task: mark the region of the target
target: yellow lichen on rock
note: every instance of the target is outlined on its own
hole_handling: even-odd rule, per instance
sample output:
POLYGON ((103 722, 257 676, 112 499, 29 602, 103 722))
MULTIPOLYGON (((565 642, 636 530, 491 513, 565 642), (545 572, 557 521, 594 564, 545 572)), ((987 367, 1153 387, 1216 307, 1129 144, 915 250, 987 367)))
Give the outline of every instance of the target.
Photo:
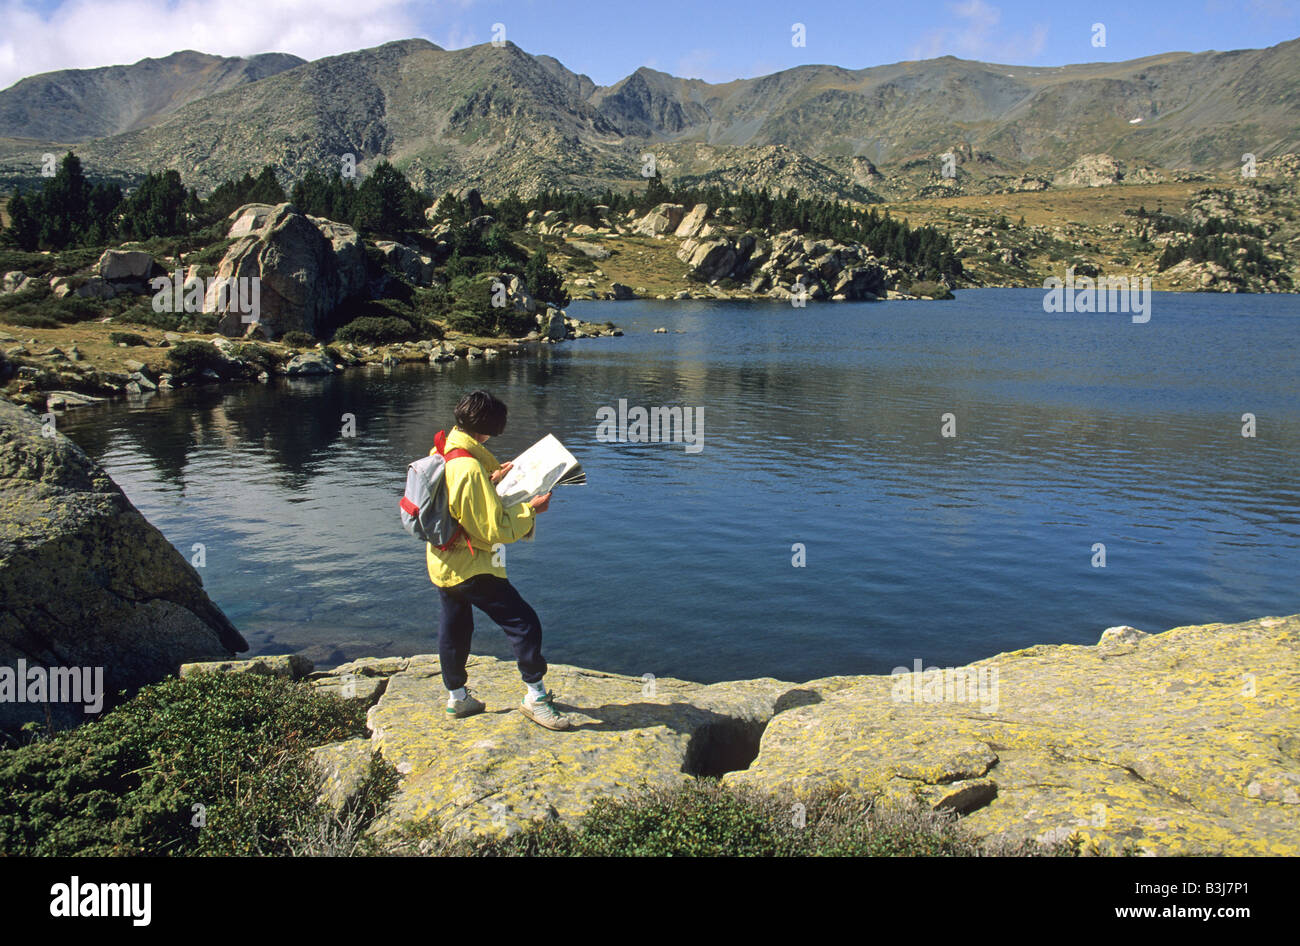
MULTIPOLYGON (((486 657, 470 659, 470 688, 488 710, 467 720, 447 717, 436 656, 360 661, 312 677, 316 687, 369 701, 370 744, 402 774, 401 788, 378 830, 435 819, 454 836, 505 836, 536 820, 576 821, 597 799, 628 797, 642 785, 671 786, 703 774, 791 798, 829 787, 879 796, 886 801, 911 798, 963 814, 968 830, 990 839, 1056 841, 1076 835, 1098 852, 1266 854, 1300 854, 1300 620, 1298 616, 1143 633, 1130 628, 1111 629, 1097 646, 1036 646, 932 673, 827 678, 799 684, 763 679, 704 685, 666 678, 640 678, 553 664, 546 681, 575 728, 556 733, 537 726, 515 710, 524 690, 514 663, 486 657)), ((359 745, 346 758, 365 756, 359 745)))
POLYGON ((1111 635, 1096 647, 1037 646, 975 663, 996 681, 995 712, 973 700, 913 701, 886 677, 866 677, 820 702, 778 715, 766 729, 758 757, 746 771, 727 774, 727 782, 796 794, 822 782, 844 784, 890 796, 912 792, 939 805, 960 780, 985 777, 997 790, 967 793, 965 825, 977 834, 1007 839, 1080 837, 1102 850, 1154 853, 1300 854, 1300 752, 1292 735, 1300 726, 1300 615, 1227 625, 1217 624, 1179 628, 1157 635, 1111 635))
POLYGON ((712 753, 726 753, 731 737, 750 727, 753 747, 780 696, 794 685, 752 680, 718 689, 669 679, 652 680, 553 665, 546 679, 561 709, 575 722, 571 732, 553 732, 539 727, 516 710, 524 690, 514 663, 481 657, 470 659, 470 690, 488 706, 481 715, 457 720, 446 715, 437 657, 411 657, 405 669, 389 677, 384 694, 368 715, 373 744, 404 777, 385 825, 436 818, 452 834, 506 835, 535 820, 579 818, 597 798, 625 796, 644 784, 670 785, 690 779, 692 771, 707 771, 712 753))

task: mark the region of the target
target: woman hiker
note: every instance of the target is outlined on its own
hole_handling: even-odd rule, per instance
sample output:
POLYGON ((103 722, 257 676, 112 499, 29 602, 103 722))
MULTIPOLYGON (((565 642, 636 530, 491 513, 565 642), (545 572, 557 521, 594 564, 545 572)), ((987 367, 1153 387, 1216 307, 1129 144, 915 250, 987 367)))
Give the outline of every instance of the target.
POLYGON ((485 390, 464 395, 454 410, 456 425, 432 453, 461 449, 473 454, 447 460, 445 475, 450 514, 462 527, 452 545, 444 551, 427 542, 427 570, 441 600, 439 647, 441 675, 449 694, 446 713, 459 719, 482 712, 486 705, 466 692, 466 665, 473 633, 473 607, 477 607, 502 628, 509 638, 527 691, 519 708, 526 717, 551 730, 570 730, 571 720, 557 712, 542 680, 548 667, 541 651, 542 629, 538 615, 507 579, 505 565, 494 565, 493 545, 514 543, 533 534, 536 516, 548 509, 550 493, 504 508, 494 486, 509 471, 511 464, 502 465, 482 444, 506 430, 507 406, 485 390))

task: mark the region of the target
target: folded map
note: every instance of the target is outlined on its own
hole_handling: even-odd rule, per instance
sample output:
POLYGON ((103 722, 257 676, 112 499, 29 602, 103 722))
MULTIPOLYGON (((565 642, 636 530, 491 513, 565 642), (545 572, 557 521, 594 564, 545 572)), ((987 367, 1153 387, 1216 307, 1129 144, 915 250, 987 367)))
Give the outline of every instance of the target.
POLYGON ((546 493, 558 485, 586 485, 586 475, 577 459, 552 435, 549 434, 513 460, 511 470, 497 485, 496 489, 503 505, 508 507, 546 493))

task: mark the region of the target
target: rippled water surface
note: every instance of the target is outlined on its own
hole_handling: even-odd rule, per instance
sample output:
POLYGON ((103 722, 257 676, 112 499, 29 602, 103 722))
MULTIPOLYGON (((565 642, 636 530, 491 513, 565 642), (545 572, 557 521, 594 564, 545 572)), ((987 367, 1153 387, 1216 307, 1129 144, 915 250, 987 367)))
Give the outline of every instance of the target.
MULTIPOLYGON (((1146 630, 1299 611, 1300 302, 1293 296, 1156 295, 1147 325, 1120 315, 1045 314, 1034 290, 985 290, 949 302, 811 305, 631 302, 575 304, 570 314, 623 326, 622 338, 579 341, 492 363, 350 371, 334 378, 186 390, 66 415, 60 426, 105 465, 132 500, 188 557, 205 545, 204 584, 260 653, 304 650, 324 667, 355 656, 433 652, 438 605, 417 543, 400 530, 396 508, 408 460, 426 453, 462 391, 487 386, 510 405, 510 428, 488 446, 504 461, 551 431, 585 463, 591 485, 559 488, 534 541, 508 548, 510 577, 544 619, 547 659, 607 670, 709 681, 767 675, 796 681, 824 675, 883 672, 915 660, 950 665, 1036 643, 1094 643, 1103 628, 1125 622, 1146 630), (704 407, 704 447, 599 442, 596 411, 622 398, 631 405, 704 407), (357 437, 340 436, 344 413, 356 415, 357 437), (1246 412, 1257 417, 1258 437, 1240 435, 1246 412), (954 414, 957 437, 940 436, 943 414, 954 414), (1095 543, 1105 543, 1106 567, 1093 567, 1095 543), (806 568, 791 565, 796 542, 806 549, 806 568)), ((476 652, 509 655, 503 634, 479 614, 476 652)))

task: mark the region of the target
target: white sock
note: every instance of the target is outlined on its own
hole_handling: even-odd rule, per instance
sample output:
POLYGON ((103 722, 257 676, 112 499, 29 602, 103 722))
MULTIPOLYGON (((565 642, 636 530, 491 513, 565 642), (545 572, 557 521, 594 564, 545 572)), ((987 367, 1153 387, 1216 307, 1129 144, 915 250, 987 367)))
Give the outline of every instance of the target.
POLYGON ((456 690, 449 691, 449 704, 466 699, 467 693, 465 687, 461 687, 456 690))
POLYGON ((546 694, 544 683, 540 681, 532 683, 525 681, 528 691, 528 696, 535 700, 543 698, 546 694))

